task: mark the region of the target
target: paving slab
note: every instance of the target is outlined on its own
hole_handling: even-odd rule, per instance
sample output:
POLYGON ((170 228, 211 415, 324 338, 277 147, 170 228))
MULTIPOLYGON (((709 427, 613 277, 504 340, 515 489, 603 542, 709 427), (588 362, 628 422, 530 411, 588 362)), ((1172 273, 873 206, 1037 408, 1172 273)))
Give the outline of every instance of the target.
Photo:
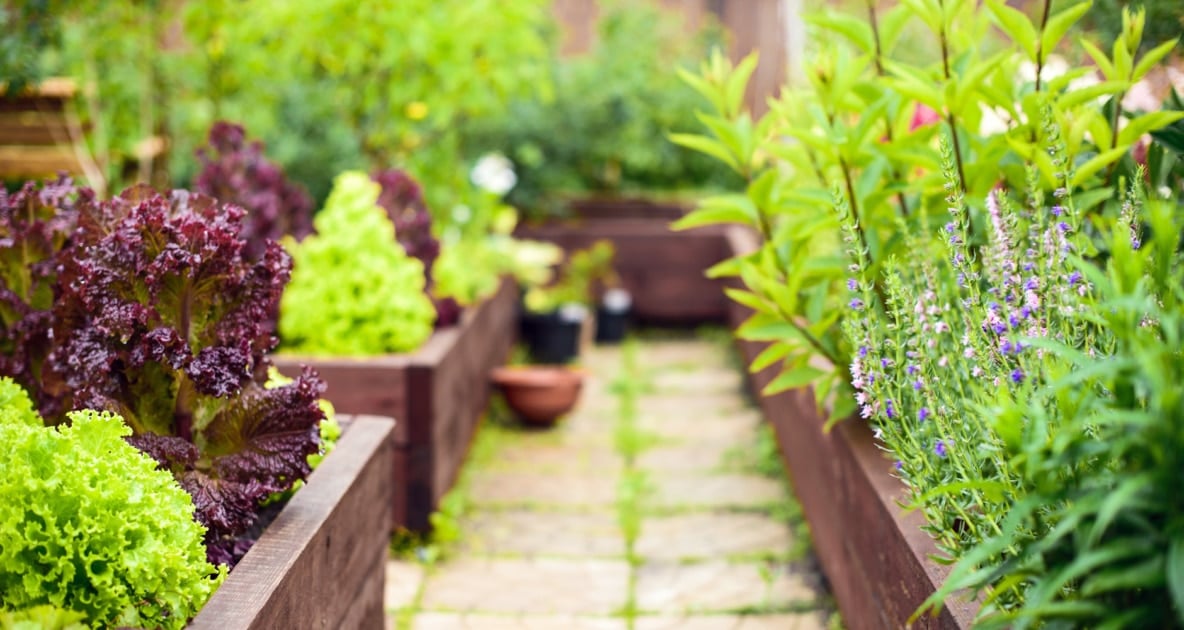
POLYGON ((626 603, 630 568, 625 561, 602 560, 514 559, 461 557, 439 565, 427 579, 421 602, 422 609, 457 612, 528 613, 581 615, 609 615, 620 610, 626 603))
POLYGON ((729 447, 739 447, 755 444, 760 424, 747 417, 736 417, 718 416, 705 421, 693 410, 689 410, 681 414, 667 414, 659 415, 647 413, 639 416, 637 427, 671 442, 724 444, 729 447))
POLYGON ((413 605, 425 575, 424 567, 419 563, 392 559, 387 561, 385 579, 384 605, 388 610, 404 608, 413 605))
POLYGON ((620 475, 612 472, 580 474, 521 471, 487 470, 471 479, 469 490, 471 501, 476 505, 521 506, 547 506, 571 508, 615 506, 617 483, 620 475))
POLYGON ((506 615, 435 613, 417 614, 412 623, 412 630, 559 630, 563 629, 582 630, 626 630, 627 626, 624 620, 619 618, 601 618, 564 615, 506 615))
POLYGON ((463 519, 461 525, 464 535, 460 545, 464 553, 475 554, 541 556, 610 556, 623 557, 626 552, 625 538, 618 525, 615 512, 591 513, 566 513, 520 510, 506 510, 495 512, 479 512, 463 519))
POLYGON ((697 441, 690 444, 665 444, 654 446, 643 451, 637 459, 636 464, 638 468, 649 471, 705 473, 722 469, 728 462, 729 456, 738 446, 722 441, 697 441))
POLYGON ((657 371, 650 377, 650 383, 655 393, 690 394, 700 396, 704 394, 723 393, 738 397, 744 386, 744 377, 738 370, 703 366, 692 371, 673 369, 657 371))
POLYGON ((826 625, 822 615, 816 612, 788 614, 717 615, 671 617, 640 617, 635 619, 634 630, 824 630, 826 625))
POLYGON ((693 339, 689 340, 648 340, 642 342, 643 349, 636 354, 639 367, 648 370, 692 370, 698 366, 726 364, 726 353, 718 344, 708 341, 693 339))
POLYGON ((731 473, 701 474, 685 473, 656 473, 651 476, 652 495, 645 508, 745 509, 764 507, 772 503, 788 500, 780 483, 771 479, 757 475, 731 473))
POLYGON ((762 514, 742 513, 696 513, 658 517, 650 516, 643 520, 640 535, 635 545, 636 554, 646 560, 725 559, 731 556, 782 555, 790 550, 793 538, 787 525, 762 514))
MULTIPOLYGON (((558 440, 532 440, 515 438, 513 442, 500 446, 484 464, 485 468, 494 469, 542 472, 564 472, 573 474, 588 473, 603 474, 621 470, 623 463, 621 459, 612 449, 611 443, 606 439, 597 444, 566 436, 558 440)), ((602 434, 609 431, 601 429, 602 434)))
POLYGON ((781 565, 765 565, 758 563, 729 563, 718 560, 700 563, 653 562, 638 567, 636 581, 636 604, 640 610, 679 615, 725 611, 762 607, 810 606, 818 597, 801 576, 791 573, 781 565), (767 581, 761 567, 772 573, 767 581))

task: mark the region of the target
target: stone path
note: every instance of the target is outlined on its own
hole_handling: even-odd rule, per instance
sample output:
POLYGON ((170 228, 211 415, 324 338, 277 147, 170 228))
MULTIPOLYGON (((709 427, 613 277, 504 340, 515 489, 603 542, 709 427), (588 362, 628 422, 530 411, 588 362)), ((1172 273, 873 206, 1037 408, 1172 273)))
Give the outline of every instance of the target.
POLYGON ((826 629, 828 597, 818 589, 820 581, 804 559, 803 528, 784 480, 758 473, 760 414, 744 402, 741 377, 720 344, 702 340, 641 340, 619 347, 598 347, 587 351, 582 364, 591 372, 580 406, 554 430, 528 431, 490 420, 483 427, 444 521, 452 539, 419 549, 420 560, 391 560, 388 564, 386 603, 390 628, 499 630, 504 629, 705 630, 826 629))

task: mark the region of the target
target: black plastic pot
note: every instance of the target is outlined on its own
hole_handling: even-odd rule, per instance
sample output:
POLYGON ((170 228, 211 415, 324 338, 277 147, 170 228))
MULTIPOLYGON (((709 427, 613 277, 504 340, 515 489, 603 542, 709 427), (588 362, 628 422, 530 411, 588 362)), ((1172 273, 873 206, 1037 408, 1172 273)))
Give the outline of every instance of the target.
POLYGON ((521 318, 521 335, 527 345, 530 355, 535 362, 545 364, 564 364, 575 360, 579 354, 579 344, 582 321, 586 317, 582 311, 577 314, 568 308, 545 313, 523 312, 521 318))
POLYGON ((619 343, 624 339, 628 326, 630 311, 615 311, 607 309, 602 306, 597 309, 596 316, 596 332, 595 339, 596 343, 610 344, 619 343))

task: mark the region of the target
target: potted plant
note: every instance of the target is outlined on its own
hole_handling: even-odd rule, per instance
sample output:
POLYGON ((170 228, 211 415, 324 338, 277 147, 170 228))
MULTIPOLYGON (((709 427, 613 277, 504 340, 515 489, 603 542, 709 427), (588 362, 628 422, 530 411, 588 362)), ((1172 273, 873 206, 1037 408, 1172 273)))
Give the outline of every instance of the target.
POLYGON ((571 252, 552 285, 532 287, 524 293, 521 330, 529 351, 535 361, 547 364, 561 364, 571 362, 579 356, 582 337, 593 331, 592 307, 595 302, 596 286, 611 282, 614 276, 612 268, 613 248, 608 241, 599 241, 588 248, 571 252))

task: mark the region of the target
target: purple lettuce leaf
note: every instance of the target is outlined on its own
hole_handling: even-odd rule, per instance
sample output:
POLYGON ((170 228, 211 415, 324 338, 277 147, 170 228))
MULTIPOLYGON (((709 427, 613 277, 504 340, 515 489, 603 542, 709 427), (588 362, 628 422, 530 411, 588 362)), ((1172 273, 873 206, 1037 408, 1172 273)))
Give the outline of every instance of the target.
POLYGON ((242 235, 247 241, 246 254, 249 259, 255 259, 264 254, 268 241, 278 240, 285 235, 291 235, 299 240, 312 233, 312 199, 300 186, 289 181, 280 167, 263 157, 263 145, 258 141, 247 143, 245 130, 242 126, 220 120, 212 126, 209 135, 209 146, 198 150, 197 154, 203 168, 194 181, 194 191, 211 196, 223 202, 237 205, 247 210, 247 217, 242 226, 242 235))
POLYGON ((55 375, 45 369, 45 360, 50 351, 53 320, 50 310, 53 305, 58 263, 78 222, 79 208, 92 203, 95 196, 89 188, 77 188, 67 176, 41 183, 28 182, 11 195, 0 186, 0 374, 10 376, 31 393, 40 408, 48 408, 54 416, 63 411, 58 403, 61 385, 55 375))
POLYGON ((109 410, 121 414, 136 433, 130 440, 177 476, 179 482, 194 497, 197 519, 207 527, 211 560, 235 548, 226 544, 252 526, 262 498, 286 489, 309 473, 307 457, 319 448, 321 381, 309 370, 289 385, 267 390, 263 386, 269 364, 266 355, 277 343, 269 323, 290 273, 291 259, 275 242, 268 243, 258 258, 249 257, 241 233, 243 210, 205 196, 175 190, 165 197, 146 187, 134 187, 112 201, 90 205, 81 214, 73 252, 62 261, 53 321, 55 346, 48 358, 73 394, 72 406, 109 410))

